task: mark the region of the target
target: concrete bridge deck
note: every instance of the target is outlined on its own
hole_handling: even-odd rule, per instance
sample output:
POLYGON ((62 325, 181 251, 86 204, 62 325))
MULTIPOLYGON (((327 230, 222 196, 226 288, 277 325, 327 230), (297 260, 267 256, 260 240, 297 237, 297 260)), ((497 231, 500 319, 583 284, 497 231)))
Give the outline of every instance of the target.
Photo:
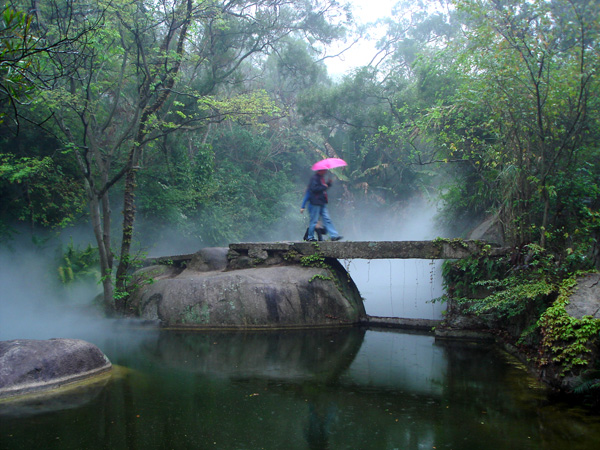
POLYGON ((431 241, 351 241, 289 242, 257 243, 233 243, 229 245, 230 250, 240 255, 246 255, 250 257, 261 257, 265 253, 296 252, 302 255, 310 255, 318 253, 325 257, 340 259, 460 259, 475 255, 503 256, 509 253, 510 249, 504 248, 482 241, 455 239, 438 239, 431 241))
MULTIPOLYGON (((301 256, 306 256, 319 253, 323 257, 343 259, 461 259, 476 255, 488 255, 494 257, 506 255, 511 249, 482 241, 455 239, 438 239, 431 241, 351 241, 289 242, 233 243, 229 245, 230 268, 240 267, 234 260, 247 259, 257 262, 270 260, 274 263, 287 255, 295 254, 301 256)), ((146 264, 172 264, 176 266, 180 266, 191 260, 195 254, 184 254, 146 259, 146 264)))

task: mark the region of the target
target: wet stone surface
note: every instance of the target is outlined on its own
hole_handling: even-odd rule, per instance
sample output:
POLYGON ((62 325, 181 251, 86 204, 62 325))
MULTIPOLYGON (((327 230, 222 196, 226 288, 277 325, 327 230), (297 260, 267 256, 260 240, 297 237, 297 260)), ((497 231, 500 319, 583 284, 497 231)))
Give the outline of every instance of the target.
POLYGON ((0 399, 35 392, 54 389, 63 385, 97 375, 110 370, 112 366, 109 360, 94 344, 78 339, 58 339, 40 340, 18 339, 20 340, 0 341, 0 399))
POLYGON ((566 307, 566 311, 573 317, 580 319, 584 316, 591 316, 600 320, 600 274, 594 273, 579 277, 577 281, 577 286, 574 290, 569 300, 569 304, 566 307))

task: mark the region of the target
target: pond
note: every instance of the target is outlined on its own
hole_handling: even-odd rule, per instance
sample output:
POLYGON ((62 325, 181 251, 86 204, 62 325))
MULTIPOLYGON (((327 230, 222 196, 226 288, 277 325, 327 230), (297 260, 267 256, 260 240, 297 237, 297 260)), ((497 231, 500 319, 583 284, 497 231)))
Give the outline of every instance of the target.
POLYGON ((124 329, 115 325, 109 337, 95 340, 114 364, 113 375, 46 400, 34 399, 18 403, 0 403, 0 449, 9 449, 293 449, 351 449, 356 450, 415 449, 600 449, 600 418, 550 400, 545 389, 527 374, 514 360, 492 345, 438 341, 431 335, 355 328, 259 332, 215 332, 191 333, 124 329))

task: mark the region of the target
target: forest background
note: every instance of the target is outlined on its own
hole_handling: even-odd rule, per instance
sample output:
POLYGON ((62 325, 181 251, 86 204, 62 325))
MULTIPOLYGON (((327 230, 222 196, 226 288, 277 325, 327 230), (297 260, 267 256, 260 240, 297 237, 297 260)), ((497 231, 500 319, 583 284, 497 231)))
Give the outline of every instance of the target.
MULTIPOLYGON (((60 232, 84 225, 92 241, 62 246, 57 264, 56 275, 62 284, 99 273, 106 309, 124 311, 128 278, 136 261, 151 252, 187 252, 237 241, 300 240, 307 222, 298 212, 312 163, 324 157, 343 157, 349 166, 337 172, 330 205, 335 222, 347 239, 381 236, 412 213, 411 204, 436 206, 439 226, 448 237, 461 237, 487 217, 495 220, 505 244, 523 251, 506 264, 543 267, 543 285, 529 283, 529 298, 546 299, 569 274, 597 267, 600 193, 599 2, 592 0, 475 0, 398 2, 392 15, 371 26, 357 26, 350 5, 334 1, 108 0, 3 1, 0 34, 0 246, 9 253, 24 235, 46 248, 60 232), (379 37, 371 63, 334 78, 328 74, 326 61, 375 31, 379 37)), ((459 269, 479 280, 484 262, 476 260, 459 269)), ((487 278, 503 279, 510 269, 486 264, 487 278)), ((506 303, 506 311, 515 311, 515 296, 506 303)), ((504 281, 504 293, 515 283, 504 281)))

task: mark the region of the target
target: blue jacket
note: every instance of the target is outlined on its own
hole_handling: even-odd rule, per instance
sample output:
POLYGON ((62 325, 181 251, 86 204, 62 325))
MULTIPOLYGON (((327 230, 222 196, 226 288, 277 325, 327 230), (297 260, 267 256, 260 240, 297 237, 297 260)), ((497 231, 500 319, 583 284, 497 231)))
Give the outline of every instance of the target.
POLYGON ((331 184, 331 182, 325 183, 323 177, 316 172, 311 178, 308 186, 309 200, 312 205, 322 206, 328 203, 327 193, 326 191, 331 184))

